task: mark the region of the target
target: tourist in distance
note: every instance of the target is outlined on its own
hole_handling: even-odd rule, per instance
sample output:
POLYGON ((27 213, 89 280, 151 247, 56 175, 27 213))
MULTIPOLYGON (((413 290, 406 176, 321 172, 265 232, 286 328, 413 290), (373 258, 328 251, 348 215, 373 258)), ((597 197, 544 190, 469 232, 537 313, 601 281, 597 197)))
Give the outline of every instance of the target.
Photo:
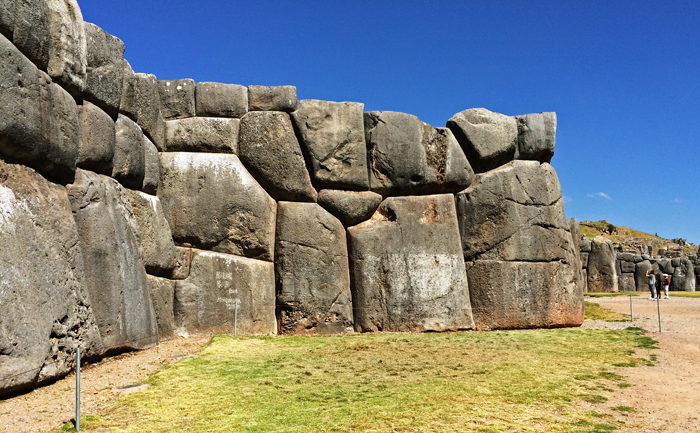
MULTIPOLYGON (((669 297, 669 288, 670 282, 669 275, 667 274, 663 274, 663 288, 665 292, 665 298, 668 299, 669 297)), ((660 292, 659 295, 660 297, 660 292)))
POLYGON ((651 297, 648 299, 655 299, 655 288, 656 279, 652 269, 651 269, 646 272, 646 276, 648 279, 649 286, 651 293, 651 297))

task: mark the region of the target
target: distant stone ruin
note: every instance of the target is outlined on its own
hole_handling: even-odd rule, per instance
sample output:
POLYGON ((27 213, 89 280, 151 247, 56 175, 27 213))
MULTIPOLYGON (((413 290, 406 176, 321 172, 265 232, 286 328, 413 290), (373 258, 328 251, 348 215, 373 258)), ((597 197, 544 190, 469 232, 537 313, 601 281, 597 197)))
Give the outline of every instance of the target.
POLYGON ((75 0, 5 0, 0 3, 0 283, 0 396, 25 390, 63 376, 74 368, 76 347, 91 361, 123 351, 151 347, 161 339, 207 330, 244 335, 309 334, 378 331, 454 331, 576 326, 583 322, 583 287, 576 220, 566 220, 558 178, 550 163, 555 147, 556 114, 542 113, 511 117, 477 108, 455 114, 444 128, 435 128, 412 115, 395 112, 365 112, 363 103, 297 100, 295 86, 265 87, 182 80, 158 80, 152 75, 134 72, 123 58, 123 42, 83 19, 75 0))

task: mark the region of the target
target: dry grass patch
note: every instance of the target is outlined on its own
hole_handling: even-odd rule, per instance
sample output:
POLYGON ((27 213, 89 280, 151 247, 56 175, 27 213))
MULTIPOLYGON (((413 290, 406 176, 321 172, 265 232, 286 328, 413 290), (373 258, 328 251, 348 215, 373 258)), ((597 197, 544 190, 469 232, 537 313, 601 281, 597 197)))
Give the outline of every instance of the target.
POLYGON ((222 335, 215 337, 199 355, 170 366, 150 377, 148 390, 122 397, 100 417, 99 422, 90 422, 90 429, 109 427, 114 431, 165 432, 188 430, 198 432, 489 432, 518 431, 586 432, 615 430, 616 421, 599 419, 574 408, 579 401, 603 402, 608 389, 620 381, 620 376, 608 371, 613 364, 635 364, 635 348, 653 346, 653 340, 642 336, 638 329, 624 331, 559 329, 551 330, 433 334, 368 334, 330 337, 238 338, 222 335))
POLYGON ((603 308, 599 304, 585 301, 585 318, 593 320, 603 320, 611 322, 623 322, 631 320, 628 314, 617 313, 609 309, 603 308))

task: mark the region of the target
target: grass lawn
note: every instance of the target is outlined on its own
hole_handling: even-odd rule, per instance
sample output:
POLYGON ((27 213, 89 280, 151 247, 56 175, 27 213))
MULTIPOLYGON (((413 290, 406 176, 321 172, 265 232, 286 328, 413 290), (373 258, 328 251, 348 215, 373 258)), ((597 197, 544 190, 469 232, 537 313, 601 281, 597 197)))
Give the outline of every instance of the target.
MULTIPOLYGON (((629 295, 636 296, 643 296, 648 297, 651 293, 648 291, 620 291, 622 292, 610 293, 591 293, 593 292, 584 293, 585 296, 590 297, 599 298, 606 297, 629 296, 629 295)), ((672 297, 700 298, 700 291, 693 292, 677 291, 669 291, 669 295, 672 297)))
POLYGON ((606 393, 627 386, 622 376, 611 371, 615 367, 631 367, 650 361, 633 356, 638 348, 654 349, 655 341, 642 335, 638 327, 622 331, 566 329, 519 331, 407 334, 363 334, 343 336, 239 338, 223 335, 215 336, 199 355, 184 359, 151 376, 149 389, 121 397, 100 415, 81 419, 81 432, 108 427, 113 431, 167 432, 188 430, 194 432, 353 432, 611 432, 620 424, 611 416, 621 409, 605 408, 606 393), (584 411, 574 407, 583 401, 595 404, 602 411, 584 411))
POLYGON ((626 314, 617 313, 611 310, 602 307, 598 304, 586 301, 585 302, 585 318, 593 320, 604 320, 612 322, 624 322, 630 320, 630 316, 626 314))

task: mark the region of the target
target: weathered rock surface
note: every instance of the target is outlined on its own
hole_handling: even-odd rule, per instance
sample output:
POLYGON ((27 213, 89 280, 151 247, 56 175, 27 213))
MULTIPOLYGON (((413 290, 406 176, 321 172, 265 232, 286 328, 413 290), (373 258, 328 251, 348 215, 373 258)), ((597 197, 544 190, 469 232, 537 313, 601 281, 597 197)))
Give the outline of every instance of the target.
POLYGON ((15 7, 14 24, 12 40, 16 47, 41 70, 46 71, 49 63, 49 48, 50 34, 48 8, 46 0, 15 0, 15 7))
POLYGON ((170 120, 191 117, 195 117, 195 82, 191 79, 182 79, 178 80, 162 80, 158 81, 158 88, 160 99, 161 112, 164 120, 170 120))
POLYGON ((5 0, 0 3, 0 34, 4 35, 8 40, 12 40, 12 35, 14 30, 15 12, 15 0, 5 0))
POLYGON ((673 267, 670 259, 662 259, 658 261, 661 271, 670 275, 672 275, 674 271, 674 267, 673 267))
POLYGON ((237 335, 276 335, 274 267, 273 263, 206 251, 195 250, 189 277, 176 283, 175 294, 175 319, 178 335, 185 335, 190 332, 205 330, 213 330, 218 332, 233 333, 237 318, 237 335))
POLYGON ((455 192, 465 188, 472 182, 473 171, 452 132, 445 128, 435 128, 419 120, 416 116, 395 112, 369 112, 364 114, 365 135, 368 151, 368 163, 370 167, 370 186, 372 190, 383 194, 396 195, 455 192))
POLYGON ((592 249, 589 257, 587 269, 588 271, 588 288, 589 292, 597 293, 604 292, 618 292, 618 278, 615 265, 615 253, 612 241, 602 236, 596 236, 592 241, 592 249))
POLYGON ((195 97, 196 110, 196 115, 200 117, 220 117, 241 118, 248 112, 248 92, 246 87, 234 84, 227 84, 211 82, 201 82, 196 84, 195 97))
POLYGON ((686 258, 682 258, 679 262, 679 266, 675 268, 669 289, 675 291, 695 291, 695 273, 693 264, 686 258))
POLYGON ((142 258, 147 273, 162 276, 169 276, 175 267, 176 252, 169 225, 166 219, 159 198, 139 191, 128 190, 128 197, 138 229, 142 258))
POLYGON ((580 241, 580 251, 583 252, 590 252, 592 247, 591 246, 591 240, 587 239, 580 241))
POLYGON ((45 0, 47 7, 47 13, 49 28, 49 58, 47 71, 51 78, 76 98, 80 99, 84 90, 87 64, 87 44, 82 14, 76 0, 45 0))
MULTIPOLYGON (((575 218, 568 219, 569 227, 569 232, 571 236, 571 249, 575 256, 576 262, 571 264, 574 268, 579 270, 579 290, 583 293, 583 275, 580 271, 583 267, 583 260, 580 251, 576 246, 581 238, 580 233, 580 228, 579 221, 575 218)), ((587 262, 586 265, 587 268, 587 262)))
POLYGON ((196 152, 231 153, 236 154, 238 150, 238 138, 240 123, 240 119, 204 117, 193 117, 176 120, 166 121, 165 137, 167 151, 196 152))
POLYGON ((147 276, 151 299, 156 317, 158 330, 158 335, 160 340, 168 339, 174 336, 175 331, 174 306, 175 281, 150 275, 147 276))
POLYGON ((67 187, 80 239, 88 289, 104 348, 108 352, 149 347, 157 343, 157 324, 148 286, 147 278, 139 248, 139 233, 126 190, 117 182, 111 178, 79 169, 76 174, 76 182, 67 187))
POLYGON ((364 104, 351 102, 334 102, 315 100, 301 100, 298 105, 297 110, 292 113, 292 118, 300 136, 301 142, 310 158, 312 167, 312 172, 315 183, 318 187, 357 190, 365 190, 369 188, 369 183, 363 117, 364 104))
POLYGON ((306 203, 278 202, 275 253, 275 265, 280 332, 293 334, 320 333, 340 333, 353 328, 353 320, 345 229, 337 219, 317 204, 306 203))
POLYGON ((355 331, 442 331, 474 328, 464 262, 459 243, 459 232, 454 202, 451 194, 417 197, 396 197, 385 200, 370 221, 348 228, 349 246, 355 327, 355 331))
POLYGON ((141 190, 149 194, 156 195, 160 177, 159 154, 157 148, 146 136, 143 136, 144 168, 144 176, 141 190))
POLYGON ((173 279, 178 280, 186 279, 189 275, 191 262, 193 254, 193 248, 175 246, 175 255, 174 260, 175 264, 173 269, 169 278, 173 279))
POLYGON ((589 254, 591 253, 582 253, 584 252, 580 253, 581 257, 581 260, 582 268, 587 268, 588 264, 589 254))
POLYGON ((120 112, 126 115, 137 123, 142 129, 145 135, 156 145, 157 149, 161 151, 165 150, 165 123, 162 117, 160 106, 160 99, 156 77, 152 74, 136 73, 129 73, 127 68, 123 81, 123 86, 122 97, 120 105, 120 112))
POLYGON ((316 201, 317 194, 311 182, 299 144, 296 138, 292 124, 288 114, 279 112, 250 112, 241 119, 238 152, 241 160, 270 195, 278 201, 316 201))
POLYGON ((518 131, 518 158, 525 160, 535 160, 549 163, 554 154, 557 120, 555 112, 546 112, 544 113, 536 113, 516 116, 518 131))
POLYGON ((636 266, 634 262, 628 261, 620 261, 620 271, 623 273, 634 273, 636 266))
POLYGON ((257 86, 253 85, 248 87, 248 107, 249 111, 274 111, 293 112, 297 107, 297 100, 296 87, 292 86, 257 86))
POLYGON ((32 169, 19 165, 9 164, 0 159, 0 283, 0 396, 30 388, 66 375, 73 369, 76 348, 81 347, 84 356, 94 356, 101 352, 101 341, 90 306, 79 239, 65 187, 47 181, 32 169))
POLYGON ((115 142, 112 173, 112 177, 128 188, 138 190, 142 189, 145 173, 145 155, 144 142, 145 138, 141 129, 134 121, 124 115, 119 114, 115 126, 115 142))
POLYGON ((84 23, 87 45, 87 62, 84 97, 101 108, 116 121, 121 101, 123 86, 124 64, 123 56, 125 49, 124 43, 118 38, 111 35, 96 25, 89 23, 84 23))
POLYGON ((619 282, 618 286, 620 291, 637 291, 635 284, 635 278, 634 273, 624 273, 619 276, 619 282))
POLYGON ((236 155, 174 152, 160 154, 161 168, 161 179, 158 194, 172 231, 174 240, 178 243, 189 243, 199 248, 270 261, 273 259, 274 236, 276 216, 276 203, 244 168, 236 155))
POLYGON ((646 272, 652 269, 652 264, 647 260, 645 260, 636 264, 635 273, 635 284, 638 291, 649 291, 648 279, 646 276, 646 272))
POLYGON ((515 118, 498 113, 495 113, 483 108, 475 108, 462 111, 454 115, 447 123, 447 127, 451 130, 462 147, 473 169, 477 173, 486 172, 507 163, 513 159, 518 145, 518 126, 515 118))
POLYGON ((97 106, 85 100, 82 105, 78 106, 80 123, 79 132, 79 150, 77 160, 77 166, 83 169, 94 171, 100 174, 111 175, 113 166, 112 165, 116 140, 115 123, 109 115, 97 106))
POLYGON ((331 190, 327 189, 319 192, 318 197, 318 203, 335 216, 346 226, 351 226, 367 220, 372 216, 379 206, 382 201, 382 196, 376 193, 368 191, 351 191, 331 190))

